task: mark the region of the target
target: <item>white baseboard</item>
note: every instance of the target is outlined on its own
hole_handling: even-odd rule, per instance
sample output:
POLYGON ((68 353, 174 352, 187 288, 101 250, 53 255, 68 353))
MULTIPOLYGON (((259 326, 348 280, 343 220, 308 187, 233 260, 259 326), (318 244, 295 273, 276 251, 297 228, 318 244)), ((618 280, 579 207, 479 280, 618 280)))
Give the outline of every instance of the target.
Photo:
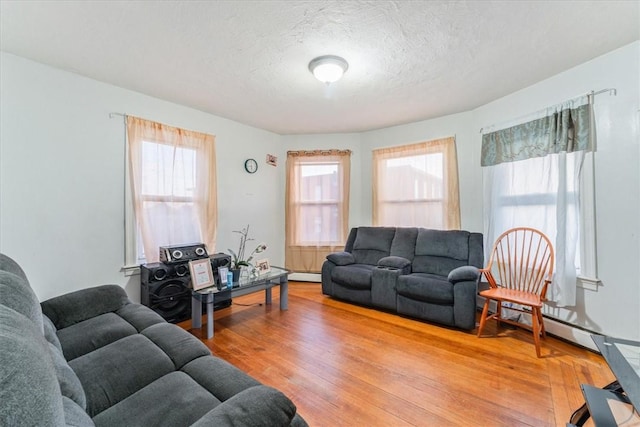
POLYGON ((557 321, 552 318, 544 317, 545 326, 547 333, 563 339, 594 351, 599 352, 591 337, 592 333, 562 322, 557 321))
MULTIPOLYGON (((546 332, 549 334, 567 341, 594 351, 599 352, 592 339, 590 334, 596 334, 597 332, 588 331, 576 326, 543 315, 546 332)), ((523 314, 524 318, 520 321, 531 325, 530 315, 526 314, 523 314)), ((484 298, 477 297, 477 305, 480 310, 482 309, 484 302, 484 298)), ((495 301, 491 301, 489 310, 495 313, 495 301)))
POLYGON ((288 278, 288 280, 293 281, 298 281, 315 282, 320 283, 321 281, 321 276, 320 274, 310 273, 291 273, 288 278))

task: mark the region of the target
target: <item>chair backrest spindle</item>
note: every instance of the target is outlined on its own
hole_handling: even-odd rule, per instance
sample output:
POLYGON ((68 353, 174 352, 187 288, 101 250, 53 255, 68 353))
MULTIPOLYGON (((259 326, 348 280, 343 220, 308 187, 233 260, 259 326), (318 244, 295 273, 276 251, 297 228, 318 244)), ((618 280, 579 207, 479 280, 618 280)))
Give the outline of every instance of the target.
MULTIPOLYGON (((538 294, 546 293, 546 281, 551 279, 551 273, 553 269, 553 248, 548 238, 538 230, 526 227, 519 227, 507 231, 500 236, 494 246, 488 266, 496 272, 495 277, 499 278, 498 286, 516 290, 538 294)), ((540 296, 544 298, 545 294, 540 296)))

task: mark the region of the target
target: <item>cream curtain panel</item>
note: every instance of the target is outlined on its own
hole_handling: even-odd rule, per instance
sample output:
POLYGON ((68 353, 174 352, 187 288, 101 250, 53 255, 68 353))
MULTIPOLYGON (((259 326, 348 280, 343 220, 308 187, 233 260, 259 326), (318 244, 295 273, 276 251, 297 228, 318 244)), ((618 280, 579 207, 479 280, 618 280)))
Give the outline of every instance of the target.
POLYGON ((146 261, 151 262, 157 261, 159 256, 158 246, 199 242, 205 243, 210 253, 215 250, 217 201, 216 191, 215 154, 215 136, 177 128, 135 117, 127 116, 127 133, 129 149, 131 187, 134 201, 134 210, 146 261))
POLYGON ((455 141, 454 137, 450 137, 409 145, 373 150, 373 224, 377 226, 391 226, 422 227, 436 229, 460 229, 460 212, 457 159, 455 141))
POLYGON ((351 150, 318 150, 316 151, 288 151, 287 156, 286 211, 285 216, 286 237, 285 262, 286 268, 296 272, 319 273, 327 253, 343 250, 348 232, 348 224, 351 150))
POLYGON ((581 97, 534 114, 529 121, 483 135, 482 144, 482 158, 485 208, 485 246, 487 251, 498 236, 507 229, 520 226, 527 226, 539 229, 554 243, 556 268, 548 299, 555 302, 558 307, 574 306, 576 302, 576 280, 580 265, 580 242, 584 237, 582 232, 581 195, 583 164, 586 152, 591 151, 595 145, 595 133, 592 120, 593 110, 589 97, 581 97))

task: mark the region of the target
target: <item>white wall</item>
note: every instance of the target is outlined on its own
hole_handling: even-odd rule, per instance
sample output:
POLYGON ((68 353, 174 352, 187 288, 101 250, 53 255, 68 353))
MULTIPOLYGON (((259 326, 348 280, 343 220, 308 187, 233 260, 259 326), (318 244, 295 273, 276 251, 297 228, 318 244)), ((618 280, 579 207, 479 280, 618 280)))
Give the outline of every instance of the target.
POLYGON ((274 265, 283 264, 283 190, 280 184, 281 164, 276 168, 265 164, 266 153, 278 155, 281 151, 280 136, 189 108, 166 102, 33 62, 10 54, 2 53, 0 75, 0 251, 16 259, 24 268, 38 297, 44 299, 73 290, 104 283, 115 283, 124 287, 133 300, 139 300, 139 276, 125 277, 121 271, 124 261, 124 126, 122 117, 108 118, 111 112, 125 113, 176 126, 216 135, 219 208, 217 250, 237 249, 238 236, 230 232, 250 224, 255 241, 268 243, 270 248, 265 254, 274 265), (251 176, 244 171, 244 160, 249 157, 257 158, 259 171, 251 176))
POLYGON ((598 268, 603 285, 596 292, 578 288, 578 304, 574 310, 555 309, 553 315, 584 328, 631 339, 640 339, 640 102, 640 42, 634 43, 470 112, 370 132, 349 134, 280 136, 208 114, 98 82, 3 53, 1 58, 0 151, 0 251, 17 259, 24 266, 40 299, 99 283, 116 283, 123 286, 135 301, 139 292, 138 278, 126 279, 120 270, 123 263, 123 127, 121 119, 108 119, 109 112, 124 112, 160 122, 217 135, 219 215, 218 251, 237 247, 237 237, 230 232, 250 223, 256 239, 271 245, 266 255, 275 265, 284 261, 284 170, 287 150, 333 148, 352 149, 350 226, 371 223, 371 149, 456 135, 458 153, 461 199, 462 229, 483 231, 482 174, 480 164, 481 127, 508 121, 592 90, 612 87, 618 89, 618 96, 599 95, 595 101, 598 116, 597 195, 598 268), (261 164, 258 173, 250 176, 243 171, 243 161, 252 156, 261 164), (278 155, 278 168, 263 164, 266 153, 278 155))

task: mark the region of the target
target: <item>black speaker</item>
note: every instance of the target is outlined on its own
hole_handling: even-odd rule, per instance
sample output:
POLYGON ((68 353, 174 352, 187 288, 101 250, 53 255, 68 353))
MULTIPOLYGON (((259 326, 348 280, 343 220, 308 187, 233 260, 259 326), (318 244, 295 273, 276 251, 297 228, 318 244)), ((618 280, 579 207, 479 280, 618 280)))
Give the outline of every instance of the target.
MULTIPOLYGON (((191 318, 191 303, 190 274, 188 262, 174 264, 150 263, 141 265, 141 303, 153 310, 170 323, 177 323, 191 318)), ((230 290, 218 292, 215 296, 214 310, 230 306, 232 302, 230 290)), ((203 313, 206 313, 206 305, 203 303, 203 313)))
POLYGON ((178 263, 191 260, 206 258, 208 257, 206 246, 202 243, 192 243, 194 244, 167 246, 159 247, 159 261, 166 263, 178 263))
POLYGON ((141 303, 153 310, 169 322, 176 323, 189 319, 191 316, 191 292, 189 288, 190 280, 189 270, 187 263, 186 273, 183 274, 183 268, 176 268, 180 265, 169 266, 161 263, 149 263, 141 266, 141 303))

